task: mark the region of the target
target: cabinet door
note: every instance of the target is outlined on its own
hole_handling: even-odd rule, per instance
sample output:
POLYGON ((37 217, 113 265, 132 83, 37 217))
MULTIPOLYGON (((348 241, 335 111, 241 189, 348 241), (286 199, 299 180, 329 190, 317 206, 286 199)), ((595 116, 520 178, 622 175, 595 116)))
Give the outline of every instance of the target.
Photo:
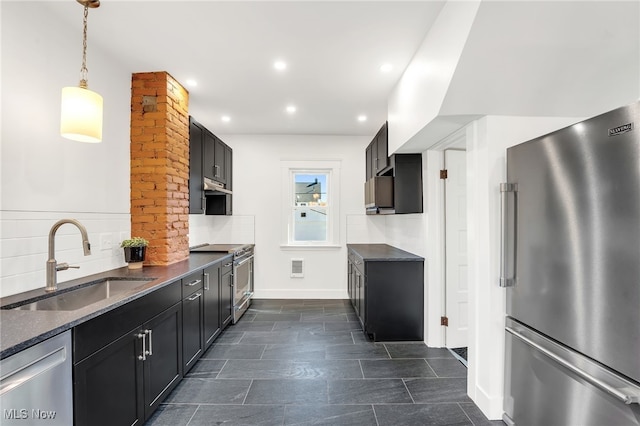
POLYGON ((214 340, 220 332, 221 328, 220 301, 220 264, 215 264, 205 269, 204 274, 204 294, 203 298, 204 302, 204 348, 206 349, 214 340))
POLYGON ((227 182, 226 181, 225 156, 225 148, 226 146, 219 138, 215 137, 215 143, 214 176, 214 180, 223 183, 227 182))
POLYGON ((377 159, 376 163, 377 167, 377 171, 381 171, 389 165, 388 158, 388 130, 386 122, 379 131, 376 137, 376 141, 377 151, 376 149, 377 159))
POLYGON ((146 358, 144 362, 144 385, 145 419, 147 419, 160 403, 178 383, 182 376, 182 303, 177 303, 143 325, 142 331, 147 336, 146 343, 146 358))
POLYGON ((185 297, 182 302, 182 328, 183 374, 185 374, 191 369, 203 352, 204 348, 203 333, 203 290, 200 289, 185 297))
POLYGON ((357 307, 357 312, 361 325, 366 332, 365 313, 365 278, 363 274, 356 268, 356 275, 357 299, 356 303, 357 307))
POLYGON ((203 176, 203 133, 201 127, 194 121, 190 117, 189 150, 190 155, 189 162, 189 214, 199 214, 204 213, 204 199, 203 176))
POLYGON ((232 320, 233 316, 233 303, 232 299, 233 293, 233 275, 229 269, 229 272, 222 275, 220 291, 220 307, 222 328, 226 327, 232 320))
POLYGON ((365 151, 366 178, 365 182, 371 178, 375 173, 372 166, 373 162, 372 151, 372 144, 371 144, 369 145, 368 145, 365 151))
POLYGON ((204 155, 203 168, 203 176, 213 180, 218 180, 215 177, 215 158, 216 142, 216 138, 211 132, 206 129, 203 129, 203 151, 204 155))
POLYGON ((376 135, 370 145, 371 147, 371 157, 372 165, 371 163, 372 172, 372 176, 376 176, 379 170, 380 170, 378 166, 378 154, 377 135, 376 135))
POLYGON ((229 146, 225 145, 225 154, 224 158, 225 176, 226 189, 232 190, 232 150, 229 146))
POLYGON ((138 329, 136 328, 80 362, 74 366, 74 400, 75 424, 80 426, 88 425, 107 426, 143 424, 144 418, 142 340, 138 329))
POLYGON ((348 297, 352 304, 354 299, 353 294, 353 264, 349 259, 348 264, 347 282, 348 286, 348 297))

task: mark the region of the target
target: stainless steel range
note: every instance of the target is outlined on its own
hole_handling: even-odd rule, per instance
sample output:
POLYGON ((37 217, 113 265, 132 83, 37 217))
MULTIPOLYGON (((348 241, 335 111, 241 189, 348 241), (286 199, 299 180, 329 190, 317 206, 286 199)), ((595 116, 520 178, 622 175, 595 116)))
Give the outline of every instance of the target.
POLYGON ((233 305, 233 324, 235 324, 250 306, 254 290, 254 244, 205 244, 191 248, 191 252, 221 252, 233 254, 233 297, 232 301, 233 305))

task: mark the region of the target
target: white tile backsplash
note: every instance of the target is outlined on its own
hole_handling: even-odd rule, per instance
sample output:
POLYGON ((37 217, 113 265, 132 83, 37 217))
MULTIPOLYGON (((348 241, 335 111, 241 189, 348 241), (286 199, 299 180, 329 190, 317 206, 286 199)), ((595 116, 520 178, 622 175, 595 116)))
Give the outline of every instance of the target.
POLYGON ((79 220, 86 227, 91 247, 92 255, 84 256, 82 248, 80 231, 74 226, 67 224, 60 227, 56 233, 55 242, 55 255, 57 261, 80 266, 80 269, 71 269, 58 272, 58 283, 121 267, 126 265, 120 244, 122 234, 130 235, 130 214, 55 212, 2 211, 0 217, 0 297, 11 295, 45 286, 45 266, 48 255, 48 235, 51 228, 59 219, 72 218, 79 220), (110 234, 113 244, 111 249, 102 250, 100 246, 100 234, 110 234))
POLYGON ((251 244, 255 244, 255 216, 249 215, 245 216, 241 215, 226 216, 208 215, 189 215, 189 247, 205 243, 216 244, 226 244, 230 243, 251 244))
POLYGON ((424 214, 408 214, 404 215, 347 215, 347 244, 370 243, 385 243, 420 256, 424 256, 426 252, 426 243, 423 236, 426 235, 426 220, 424 214))
POLYGON ((368 243, 385 243, 386 239, 386 224, 384 216, 377 216, 362 214, 364 215, 347 215, 347 244, 368 243))

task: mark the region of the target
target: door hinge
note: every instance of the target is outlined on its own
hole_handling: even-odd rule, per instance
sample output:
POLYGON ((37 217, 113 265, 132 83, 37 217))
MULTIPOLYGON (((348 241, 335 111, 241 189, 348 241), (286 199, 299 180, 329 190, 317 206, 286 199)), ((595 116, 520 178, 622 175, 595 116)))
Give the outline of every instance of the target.
POLYGON ((447 179, 448 177, 448 170, 446 169, 442 170, 440 170, 440 179, 447 179))
POLYGON ((444 326, 448 326, 448 317, 444 316, 441 316, 441 325, 444 326))

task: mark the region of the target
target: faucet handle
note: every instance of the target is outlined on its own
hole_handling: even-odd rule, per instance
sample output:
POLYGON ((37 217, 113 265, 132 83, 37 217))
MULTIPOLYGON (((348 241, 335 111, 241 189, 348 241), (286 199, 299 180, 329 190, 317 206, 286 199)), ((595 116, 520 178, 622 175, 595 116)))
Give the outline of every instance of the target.
POLYGON ((69 263, 63 262, 62 263, 58 263, 56 266, 56 271, 58 271, 70 269, 79 269, 80 267, 81 266, 71 265, 67 264, 69 263))

